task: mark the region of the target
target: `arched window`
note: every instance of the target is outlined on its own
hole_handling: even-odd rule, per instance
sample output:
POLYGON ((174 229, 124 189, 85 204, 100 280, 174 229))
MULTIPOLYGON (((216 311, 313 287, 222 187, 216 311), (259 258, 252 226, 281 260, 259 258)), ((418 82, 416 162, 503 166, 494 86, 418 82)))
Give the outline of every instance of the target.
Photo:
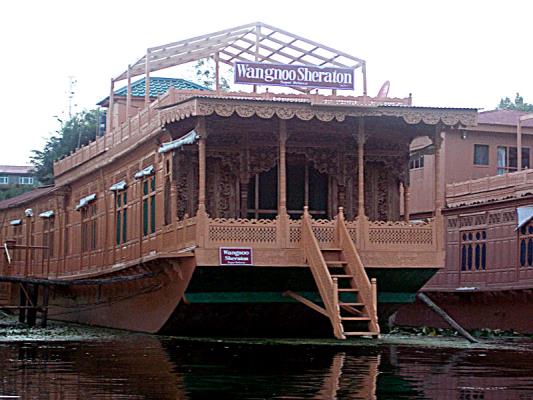
POLYGON ((519 259, 520 267, 533 267, 533 222, 530 223, 521 227, 518 235, 519 245, 519 259))
POLYGON ((487 264, 487 234, 485 230, 463 232, 461 236, 461 271, 485 271, 487 267, 486 262, 487 264))

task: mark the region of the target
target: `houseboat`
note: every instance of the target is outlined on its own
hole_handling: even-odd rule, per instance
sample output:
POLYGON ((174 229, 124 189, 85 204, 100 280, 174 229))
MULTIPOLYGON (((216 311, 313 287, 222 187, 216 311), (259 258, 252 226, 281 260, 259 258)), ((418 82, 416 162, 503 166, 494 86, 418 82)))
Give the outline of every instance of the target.
POLYGON ((413 301, 417 290, 444 265, 442 214, 443 197, 437 186, 432 217, 415 223, 400 218, 400 192, 408 201, 408 189, 409 144, 418 136, 431 137, 438 158, 442 131, 476 125, 476 109, 414 107, 407 98, 369 97, 366 88, 366 61, 263 23, 254 23, 148 49, 146 54, 111 81, 110 96, 100 104, 108 108, 107 133, 54 164, 55 184, 0 203, 0 236, 4 252, 0 265, 2 305, 20 308, 21 319, 35 320, 36 305, 49 318, 137 331, 195 335, 333 335, 340 339, 356 335, 379 336, 378 314, 383 319, 401 305, 413 301), (215 88, 210 90, 180 79, 152 77, 152 72, 207 58, 215 60, 215 88), (219 65, 233 65, 236 83, 249 85, 250 92, 221 91, 219 65), (115 90, 115 83, 126 80, 127 88, 115 90), (337 90, 349 90, 348 95, 338 95, 337 90))
MULTIPOLYGON (((533 172, 530 168, 530 151, 533 145, 533 115, 515 110, 492 110, 479 113, 478 126, 445 133, 443 147, 445 159, 440 161, 443 168, 440 185, 445 188, 446 206, 443 210, 446 254, 445 266, 421 289, 463 326, 469 329, 488 328, 533 333, 533 246, 531 218, 533 210, 533 172)), ((411 193, 415 194, 411 207, 411 217, 417 218, 430 214, 431 195, 425 189, 435 183, 429 178, 435 165, 433 155, 424 154, 424 139, 419 138, 413 141, 411 167, 411 193)), ((402 325, 421 325, 442 327, 444 322, 421 304, 415 303, 399 310, 395 322, 402 325)))

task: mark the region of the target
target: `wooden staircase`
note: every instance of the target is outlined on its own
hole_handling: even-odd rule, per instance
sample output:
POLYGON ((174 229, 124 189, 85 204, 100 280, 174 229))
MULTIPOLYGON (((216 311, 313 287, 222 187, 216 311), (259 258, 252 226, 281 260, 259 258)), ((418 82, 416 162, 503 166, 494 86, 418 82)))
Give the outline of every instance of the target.
POLYGON ((312 272, 325 308, 323 309, 313 303, 302 301, 301 296, 291 296, 325 315, 330 319, 335 337, 339 339, 345 339, 350 336, 367 336, 378 337, 380 332, 377 320, 377 300, 376 283, 374 279, 370 282, 355 246, 345 226, 343 213, 341 207, 336 222, 336 241, 339 247, 333 248, 321 249, 312 229, 312 221, 307 209, 305 207, 302 228, 302 243, 305 257, 312 272))

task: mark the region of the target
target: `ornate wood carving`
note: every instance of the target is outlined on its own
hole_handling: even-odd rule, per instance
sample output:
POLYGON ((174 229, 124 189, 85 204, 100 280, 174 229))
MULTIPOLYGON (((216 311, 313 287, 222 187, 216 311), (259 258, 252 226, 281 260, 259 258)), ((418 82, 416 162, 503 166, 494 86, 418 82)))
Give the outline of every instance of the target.
POLYGON ((206 116, 214 114, 224 117, 228 117, 234 114, 244 118, 249 118, 255 115, 261 118, 269 119, 275 116, 281 119, 288 119, 297 118, 304 121, 308 121, 314 118, 324 122, 335 120, 341 122, 348 117, 359 117, 364 116, 381 117, 385 116, 401 118, 408 124, 420 124, 435 125, 439 123, 449 126, 461 125, 466 126, 474 126, 477 122, 477 115, 475 110, 452 109, 418 108, 402 106, 398 107, 371 107, 349 108, 334 111, 305 102, 304 104, 292 104, 285 102, 263 102, 229 99, 194 99, 160 111, 161 121, 166 124, 195 115, 202 115, 206 116))
POLYGON ((249 155, 249 166, 250 174, 253 175, 259 173, 268 171, 277 165, 278 155, 278 147, 256 147, 250 148, 249 155))
POLYGON ((179 151, 174 154, 174 160, 172 164, 174 169, 173 172, 174 181, 176 186, 176 202, 177 218, 181 220, 184 218, 185 214, 191 216, 195 215, 198 201, 198 158, 196 152, 183 151, 179 151))
POLYGON ((238 204, 238 184, 239 162, 238 153, 234 152, 212 152, 208 154, 207 163, 207 167, 209 171, 207 182, 207 211, 209 215, 215 218, 231 218, 237 216, 238 204))

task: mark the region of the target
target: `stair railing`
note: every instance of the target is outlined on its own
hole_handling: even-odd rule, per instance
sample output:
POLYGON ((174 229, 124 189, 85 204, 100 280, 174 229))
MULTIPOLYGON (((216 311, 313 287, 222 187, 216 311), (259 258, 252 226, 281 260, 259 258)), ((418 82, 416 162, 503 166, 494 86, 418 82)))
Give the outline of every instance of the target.
POLYGON ((331 277, 317 240, 313 232, 312 225, 312 220, 308 211, 308 207, 304 207, 304 211, 302 225, 302 240, 301 242, 304 254, 318 288, 321 297, 333 328, 334 335, 338 339, 345 339, 340 318, 340 310, 338 304, 338 298, 334 298, 337 294, 337 285, 331 277))
POLYGON ((361 300, 365 305, 370 319, 369 326, 370 330, 379 334, 380 330, 377 317, 377 297, 376 280, 372 278, 372 283, 369 279, 359 254, 350 236, 346 226, 342 207, 340 207, 338 215, 336 219, 336 233, 339 245, 345 258, 347 272, 354 277, 361 300))

